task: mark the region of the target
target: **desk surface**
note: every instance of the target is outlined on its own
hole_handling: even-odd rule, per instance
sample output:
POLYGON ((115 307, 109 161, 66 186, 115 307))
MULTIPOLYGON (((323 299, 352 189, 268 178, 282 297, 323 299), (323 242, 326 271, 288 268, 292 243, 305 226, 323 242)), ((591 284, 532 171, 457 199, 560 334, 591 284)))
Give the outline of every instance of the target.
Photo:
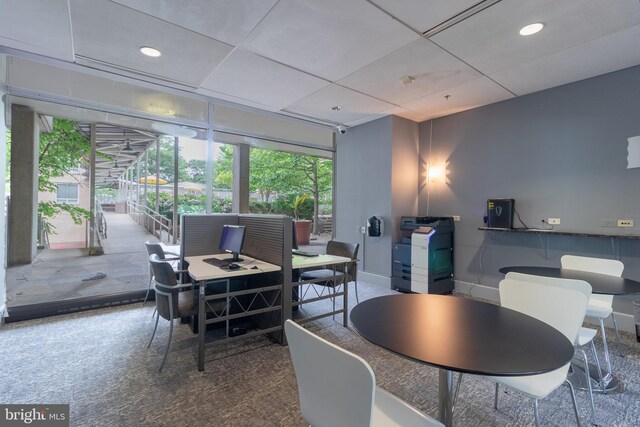
POLYGON ((553 267, 517 266, 501 267, 498 272, 505 274, 509 272, 514 272, 532 275, 579 280, 584 280, 592 286, 592 292, 596 294, 617 295, 636 294, 640 294, 640 282, 629 279, 614 276, 553 267))
POLYGON ((306 268, 319 266, 332 265, 346 263, 353 261, 350 258, 332 255, 325 254, 321 254, 313 257, 308 257, 297 255, 292 255, 292 268, 306 268))
POLYGON ((256 274, 266 272, 271 272, 280 271, 282 267, 259 260, 243 255, 239 256, 244 260, 236 263, 242 267, 234 270, 218 267, 207 263, 203 260, 211 258, 226 259, 231 256, 228 254, 217 254, 215 255, 193 256, 184 258, 190 264, 188 269, 190 277, 197 281, 201 281, 219 279, 223 279, 232 277, 256 274))
POLYGON ((513 376, 539 374, 560 368, 571 360, 574 350, 572 343, 560 332, 543 322, 518 312, 495 305, 460 297, 420 294, 408 294, 378 297, 362 302, 352 309, 350 318, 354 327, 360 334, 373 343, 399 354, 436 367, 452 371, 493 376, 513 376))

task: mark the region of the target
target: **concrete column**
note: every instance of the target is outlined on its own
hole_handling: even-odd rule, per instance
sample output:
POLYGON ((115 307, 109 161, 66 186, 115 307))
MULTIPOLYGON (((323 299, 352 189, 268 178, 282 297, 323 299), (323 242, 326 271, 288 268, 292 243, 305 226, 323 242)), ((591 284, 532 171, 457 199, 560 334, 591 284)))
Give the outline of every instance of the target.
POLYGON ((11 179, 10 189, 11 197, 9 208, 8 241, 8 248, 7 265, 31 264, 35 258, 37 247, 37 219, 39 150, 39 130, 37 114, 28 107, 13 104, 11 115, 11 163, 10 167, 11 179))
POLYGON ((233 193, 232 202, 232 211, 235 213, 249 213, 249 175, 250 171, 249 158, 249 145, 240 144, 234 146, 233 169, 233 178, 232 189, 233 193))

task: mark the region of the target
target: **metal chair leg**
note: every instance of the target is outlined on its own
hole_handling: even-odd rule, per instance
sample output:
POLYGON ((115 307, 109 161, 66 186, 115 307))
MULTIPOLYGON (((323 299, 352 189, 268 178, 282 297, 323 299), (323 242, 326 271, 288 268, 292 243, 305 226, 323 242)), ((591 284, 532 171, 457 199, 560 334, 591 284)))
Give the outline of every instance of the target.
POLYGON ((498 403, 498 397, 499 385, 497 382, 495 385, 494 408, 494 409, 498 409, 497 405, 498 403))
POLYGON ((173 311, 172 306, 173 305, 169 304, 170 317, 169 322, 170 326, 170 330, 169 337, 167 345, 163 359, 161 365, 159 369, 159 372, 161 372, 167 357, 171 343, 173 328, 173 311))
POLYGON ((581 425, 578 411, 576 398, 574 388, 570 381, 567 379, 565 379, 565 382, 569 385, 572 402, 576 418, 577 424, 578 427, 581 427, 581 425))
POLYGON ((539 414, 538 399, 534 399, 534 411, 535 423, 536 427, 540 427, 539 418, 539 414))
POLYGON ((604 352, 605 361, 607 368, 608 373, 612 375, 612 369, 609 352, 606 337, 605 327, 604 325, 604 321, 601 317, 601 319, 599 319, 601 328, 601 332, 602 336, 604 352))
POLYGON ((158 324, 159 318, 159 312, 158 315, 156 318, 155 326, 153 332, 151 339, 149 342, 148 347, 149 348, 152 342, 156 332, 158 324))
POLYGON ((596 426, 596 420, 594 402, 592 386, 591 384, 590 371, 587 356, 584 348, 580 348, 583 355, 584 360, 585 372, 585 377, 587 385, 590 401, 592 416, 592 423, 596 426))
POLYGON ((357 304, 359 303, 358 292, 357 281, 354 281, 354 285, 355 293, 357 304))
POLYGON ((150 292, 152 280, 151 276, 150 278, 146 295, 145 296, 145 300, 144 298, 143 304, 145 304, 146 303, 150 292))
POLYGON ((599 361, 599 358, 593 340, 591 342, 591 347, 594 357, 594 359, 598 373, 599 384, 600 384, 604 392, 604 379, 599 361))
POLYGON ((616 340, 617 344, 618 354, 621 358, 623 355, 621 347, 621 341, 619 332, 615 315, 616 314, 612 312, 611 316, 613 324, 615 329, 616 335, 616 340))
POLYGON ((455 390, 453 397, 452 406, 452 413, 454 412, 455 408, 455 406, 458 394, 462 379, 463 375, 463 373, 459 373, 459 374, 455 390))

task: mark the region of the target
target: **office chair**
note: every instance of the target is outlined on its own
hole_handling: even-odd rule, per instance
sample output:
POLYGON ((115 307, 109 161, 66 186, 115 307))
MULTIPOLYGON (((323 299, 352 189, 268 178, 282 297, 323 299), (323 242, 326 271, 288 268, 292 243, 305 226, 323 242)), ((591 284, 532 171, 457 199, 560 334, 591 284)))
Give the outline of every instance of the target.
MULTIPOLYGON (((594 398, 588 366, 589 366, 587 356, 584 347, 588 344, 590 344, 592 352, 598 372, 600 382, 602 382, 603 378, 595 345, 593 339, 597 333, 596 329, 580 327, 578 334, 573 342, 574 346, 582 352, 585 365, 585 378, 589 394, 592 414, 592 424, 597 425, 595 414, 594 398)), ((591 290, 585 287, 582 281, 531 275, 513 272, 508 272, 505 277, 510 279, 552 286, 557 286, 577 290, 584 293, 586 298, 591 297, 591 290)))
MULTIPOLYGON (((341 242, 332 240, 327 243, 326 254, 349 258, 353 261, 347 267, 347 274, 346 283, 354 281, 355 292, 356 296, 356 301, 359 302, 357 286, 357 257, 359 244, 341 242)), ((334 271, 330 269, 319 269, 302 272, 300 278, 302 280, 317 280, 325 278, 329 279, 334 276, 334 271)), ((332 288, 338 285, 331 280, 315 283, 313 284, 332 288)), ((335 312, 335 298, 333 298, 333 308, 335 312)))
POLYGON ((419 411, 395 396, 376 386, 376 379, 373 371, 364 359, 329 342, 308 331, 291 320, 286 320, 285 331, 298 385, 300 404, 302 415, 306 422, 315 427, 332 426, 384 426, 393 427, 442 426, 441 423, 419 411))
MULTIPOLYGON (((502 306, 528 315, 544 322, 560 331, 573 343, 576 338, 585 316, 588 299, 586 295, 591 293, 591 286, 583 281, 573 281, 574 285, 564 287, 560 285, 556 286, 511 279, 504 279, 499 283, 500 301, 502 306)), ((570 362, 564 366, 551 372, 538 375, 506 377, 491 377, 496 382, 494 402, 494 406, 497 410, 499 383, 520 392, 534 399, 535 426, 539 426, 538 400, 547 396, 566 382, 569 386, 576 419, 579 427, 580 422, 574 390, 572 385, 567 379, 570 362)))
MULTIPOLYGON (((145 244, 149 257, 154 254, 157 255, 160 260, 164 261, 168 261, 172 267, 176 275, 186 272, 186 270, 180 270, 178 265, 180 259, 178 254, 170 252, 165 252, 161 244, 157 242, 146 241, 145 244)), ((143 304, 147 301, 150 291, 153 279, 153 272, 151 264, 149 266, 149 282, 147 292, 144 299, 143 304)))
MULTIPOLYGON (((152 254, 149 258, 155 284, 156 304, 157 315, 153 333, 148 345, 150 347, 157 329, 159 318, 162 317, 170 322, 170 326, 169 337, 162 362, 160 366, 159 371, 161 372, 167 357, 171 342, 173 330, 173 320, 179 318, 192 317, 198 313, 198 294, 197 290, 184 290, 184 288, 193 286, 190 284, 178 284, 177 281, 175 271, 169 262, 160 259, 157 254, 152 254)), ((209 311, 213 310, 223 312, 226 308, 226 303, 223 301, 215 301, 208 304, 209 311)))

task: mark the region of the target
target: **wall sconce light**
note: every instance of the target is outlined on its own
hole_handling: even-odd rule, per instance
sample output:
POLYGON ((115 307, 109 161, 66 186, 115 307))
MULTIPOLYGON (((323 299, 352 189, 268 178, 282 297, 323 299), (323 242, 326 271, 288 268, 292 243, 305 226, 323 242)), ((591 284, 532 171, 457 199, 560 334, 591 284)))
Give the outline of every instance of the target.
POLYGON ((446 182, 447 176, 447 165, 445 162, 441 163, 431 163, 431 161, 428 165, 428 169, 427 174, 429 183, 437 183, 446 182))

